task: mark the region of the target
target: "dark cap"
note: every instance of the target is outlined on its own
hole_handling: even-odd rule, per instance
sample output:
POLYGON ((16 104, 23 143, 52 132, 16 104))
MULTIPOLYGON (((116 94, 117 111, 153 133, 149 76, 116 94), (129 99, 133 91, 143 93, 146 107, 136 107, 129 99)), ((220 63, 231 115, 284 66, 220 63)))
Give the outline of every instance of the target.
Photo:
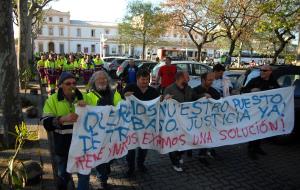
POLYGON ((76 79, 76 78, 72 73, 66 72, 62 72, 62 73, 59 78, 58 83, 58 85, 60 85, 66 80, 71 78, 76 79))

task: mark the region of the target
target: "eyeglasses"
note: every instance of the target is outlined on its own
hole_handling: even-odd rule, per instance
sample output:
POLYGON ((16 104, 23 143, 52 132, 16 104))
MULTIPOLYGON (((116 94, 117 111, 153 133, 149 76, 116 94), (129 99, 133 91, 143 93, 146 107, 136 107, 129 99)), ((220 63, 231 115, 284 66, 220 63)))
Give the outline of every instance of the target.
POLYGON ((74 85, 75 87, 76 83, 77 82, 65 82, 67 83, 62 83, 65 84, 67 86, 69 86, 74 85))
POLYGON ((270 71, 272 70, 268 70, 260 69, 261 72, 265 72, 270 71))

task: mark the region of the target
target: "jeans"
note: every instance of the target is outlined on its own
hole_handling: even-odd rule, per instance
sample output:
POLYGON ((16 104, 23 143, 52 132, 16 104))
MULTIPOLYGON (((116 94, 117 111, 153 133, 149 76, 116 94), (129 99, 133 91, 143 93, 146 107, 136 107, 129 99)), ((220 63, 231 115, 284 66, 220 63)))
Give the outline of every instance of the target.
MULTIPOLYGON (((128 164, 129 170, 134 171, 135 167, 135 160, 136 150, 134 149, 130 150, 129 150, 127 155, 126 158, 128 164)), ((148 150, 139 148, 137 149, 138 153, 137 162, 138 166, 142 166, 143 165, 147 154, 147 151, 148 150)))
POLYGON ((66 156, 54 155, 54 159, 57 169, 57 185, 59 190, 66 190, 68 187, 68 183, 72 181, 72 179, 71 174, 67 173, 67 171, 66 170, 68 157, 66 156))
POLYGON ((110 166, 110 162, 102 164, 101 164, 96 167, 97 173, 97 178, 101 180, 99 181, 106 183, 108 179, 108 175, 109 175, 111 171, 110 166))
POLYGON ((169 155, 172 165, 176 166, 180 166, 179 160, 181 159, 181 152, 177 151, 173 151, 175 152, 170 152, 169 155))
POLYGON ((78 174, 78 185, 77 190, 89 190, 89 183, 90 175, 88 175, 78 174))
MULTIPOLYGON (((67 172, 66 170, 68 157, 66 156, 55 155, 55 160, 57 168, 57 175, 58 179, 57 183, 58 187, 59 190, 66 190, 74 187, 70 187, 70 183, 72 183, 71 186, 73 186, 73 184, 72 175, 68 173, 67 172)), ((78 174, 78 190, 88 190, 89 188, 89 175, 86 175, 78 174)))

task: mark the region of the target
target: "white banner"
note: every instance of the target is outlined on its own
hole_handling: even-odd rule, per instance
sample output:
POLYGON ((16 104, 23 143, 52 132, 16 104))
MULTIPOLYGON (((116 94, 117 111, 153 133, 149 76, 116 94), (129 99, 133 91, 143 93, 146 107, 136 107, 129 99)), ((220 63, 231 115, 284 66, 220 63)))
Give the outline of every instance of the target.
POLYGON ((79 116, 78 120, 74 125, 72 141, 69 153, 67 171, 71 173, 78 172, 82 174, 89 174, 91 169, 102 163, 105 163, 115 158, 120 158, 127 154, 128 150, 138 147, 145 149, 153 149, 163 154, 177 150, 181 151, 191 149, 215 147, 246 142, 273 136, 292 133, 294 125, 294 87, 287 87, 274 90, 231 96, 218 100, 203 98, 193 102, 181 103, 171 99, 160 103, 159 98, 151 101, 141 101, 132 96, 125 101, 120 102, 117 107, 109 106, 96 106, 76 107, 76 112, 79 116))

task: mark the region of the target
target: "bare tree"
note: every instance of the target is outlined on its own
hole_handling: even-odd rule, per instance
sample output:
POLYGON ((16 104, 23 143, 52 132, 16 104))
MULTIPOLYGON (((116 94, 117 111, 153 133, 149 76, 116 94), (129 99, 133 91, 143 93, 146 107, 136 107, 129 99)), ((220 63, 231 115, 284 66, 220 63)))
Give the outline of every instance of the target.
POLYGON ((0 4, 0 68, 0 127, 4 128, 3 140, 0 140, 0 142, 3 142, 6 146, 14 144, 14 138, 8 133, 15 130, 15 125, 20 124, 22 120, 22 114, 20 101, 18 81, 18 74, 16 56, 14 40, 13 24, 12 11, 12 0, 2 0, 0 4))
POLYGON ((211 13, 210 9, 213 9, 214 1, 206 0, 169 0, 164 6, 168 8, 173 19, 171 21, 173 26, 176 26, 188 34, 190 38, 197 48, 198 52, 197 57, 197 61, 202 61, 202 55, 201 51, 204 45, 211 42, 224 35, 220 29, 219 24, 220 26, 220 21, 215 19, 211 13))
POLYGON ((251 33, 254 31, 255 25, 259 20, 263 13, 260 8, 258 0, 229 0, 227 1, 223 1, 223 3, 215 3, 214 9, 210 9, 221 22, 221 27, 224 31, 228 40, 230 41, 229 56, 231 57, 235 49, 236 43, 243 35, 248 35, 245 33, 251 33))

